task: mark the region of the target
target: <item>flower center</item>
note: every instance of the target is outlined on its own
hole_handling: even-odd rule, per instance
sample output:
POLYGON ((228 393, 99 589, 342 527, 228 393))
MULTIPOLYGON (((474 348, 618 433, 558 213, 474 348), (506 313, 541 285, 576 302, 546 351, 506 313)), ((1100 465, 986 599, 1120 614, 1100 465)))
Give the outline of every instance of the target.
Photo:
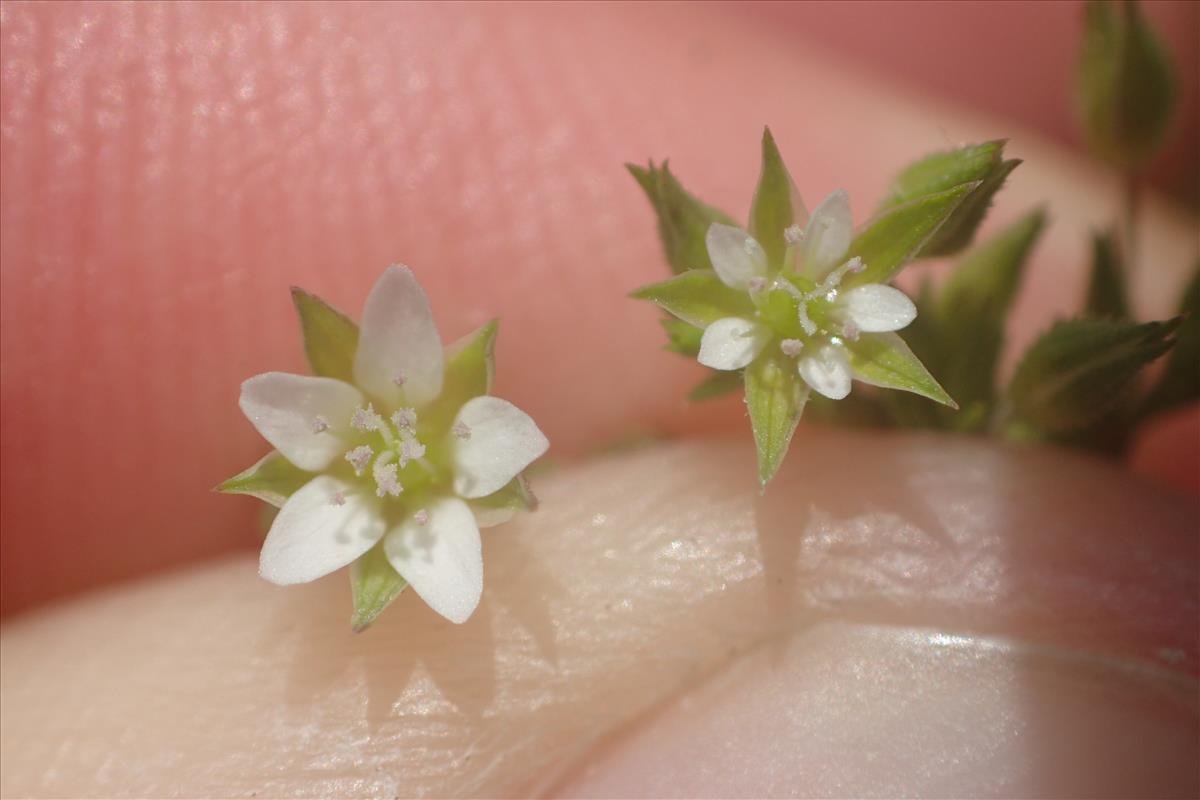
POLYGON ((374 442, 355 446, 344 455, 345 459, 353 468, 357 476, 364 476, 369 468, 377 497, 397 497, 405 490, 400 475, 410 463, 419 465, 428 475, 434 475, 437 471, 425 458, 426 448, 417 435, 417 414, 413 408, 402 408, 394 413, 386 420, 369 405, 355 409, 350 422, 352 428, 362 433, 373 434, 374 442))
MULTIPOLYGON (((821 282, 809 291, 803 291, 786 278, 777 278, 773 287, 783 290, 796 301, 796 316, 799 326, 805 337, 811 338, 821 333, 836 337, 843 337, 852 341, 858 338, 859 330, 851 323, 842 324, 834 310, 834 306, 838 298, 840 285, 846 274, 859 273, 866 268, 860 258, 854 257, 832 271, 821 282)), ((789 338, 780 343, 786 355, 797 355, 804 342, 795 338, 789 338)))

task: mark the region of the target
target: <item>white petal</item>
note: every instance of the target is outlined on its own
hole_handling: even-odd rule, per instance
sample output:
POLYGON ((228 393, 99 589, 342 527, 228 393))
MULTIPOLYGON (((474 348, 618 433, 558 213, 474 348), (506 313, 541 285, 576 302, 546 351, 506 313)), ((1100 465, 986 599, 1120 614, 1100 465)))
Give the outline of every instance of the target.
POLYGON ((441 391, 443 378, 443 350, 426 295, 409 269, 402 266, 392 266, 387 269, 373 287, 365 303, 354 369, 355 380, 361 388, 393 408, 405 404, 418 407, 436 398, 441 391))
POLYGON ((352 386, 337 379, 272 372, 253 377, 243 382, 239 404, 244 413, 260 434, 297 467, 311 472, 323 469, 344 452, 347 446, 339 434, 347 429, 353 412, 364 401, 361 393, 352 386))
POLYGON ((842 347, 830 344, 820 346, 814 354, 803 356, 798 361, 799 374, 813 390, 831 399, 838 400, 845 398, 849 394, 851 386, 851 374, 847 355, 842 347))
POLYGON ((260 575, 272 583, 284 585, 308 582, 328 574, 356 560, 382 538, 387 526, 373 497, 356 492, 349 484, 330 476, 323 475, 315 478, 289 497, 273 522, 260 554, 260 575))
POLYGON ((905 327, 915 319, 917 312, 915 305, 904 293, 892 287, 881 284, 868 284, 849 290, 841 295, 839 303, 848 320, 852 322, 863 332, 887 332, 899 330, 905 327))
POLYGON ((832 269, 842 263, 852 241, 853 222, 846 190, 838 189, 831 193, 814 209, 807 226, 801 262, 801 272, 812 279, 821 279, 832 269))
POLYGON ((756 277, 766 277, 768 270, 766 255, 758 242, 745 231, 736 227, 713 222, 706 233, 706 242, 708 254, 721 281, 732 288, 747 289, 751 280, 756 277))
POLYGON ((455 472, 454 489, 458 495, 469 499, 483 497, 501 489, 520 472, 547 450, 549 442, 529 416, 509 402, 492 396, 479 396, 466 402, 456 416, 455 425, 465 425, 469 436, 455 441, 455 472))
POLYGON ((745 367, 753 361, 766 345, 770 338, 770 331, 764 327, 746 319, 735 317, 726 317, 711 323, 704 331, 698 356, 699 363, 712 368, 722 370, 735 370, 745 367))
POLYGON ((422 524, 411 518, 389 532, 385 541, 384 549, 389 562, 433 610, 455 623, 465 622, 476 608, 481 595, 483 572, 480 534, 475 519, 466 503, 456 498, 442 498, 428 507, 428 520, 422 524))

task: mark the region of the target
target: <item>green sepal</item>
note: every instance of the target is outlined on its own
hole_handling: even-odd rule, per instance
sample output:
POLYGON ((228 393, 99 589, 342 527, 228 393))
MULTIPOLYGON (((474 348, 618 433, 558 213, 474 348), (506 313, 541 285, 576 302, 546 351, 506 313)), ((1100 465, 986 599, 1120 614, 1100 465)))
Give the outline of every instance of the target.
POLYGON ((354 632, 361 632, 371 625, 408 585, 404 578, 400 576, 387 560, 382 540, 353 563, 350 570, 353 607, 351 622, 354 632))
POLYGON ((279 508, 283 506, 288 497, 313 478, 314 474, 302 470, 292 464, 277 451, 272 451, 249 468, 219 484, 214 490, 222 493, 250 495, 279 508))
POLYGON ((294 286, 291 291, 294 304, 300 320, 306 355, 314 375, 334 378, 354 384, 354 364, 359 332, 355 323, 339 311, 321 299, 294 286))
POLYGON ((1080 118, 1088 142, 1099 156, 1124 169, 1136 168, 1155 152, 1164 139, 1177 102, 1176 79, 1167 49, 1145 19, 1137 3, 1088 2, 1085 13, 1084 36, 1076 77, 1076 92, 1080 118))
POLYGON ((867 268, 862 272, 848 275, 842 285, 848 288, 869 283, 887 283, 909 261, 916 256, 970 193, 980 185, 978 181, 959 185, 947 190, 922 196, 888 209, 877 216, 856 237, 850 247, 848 256, 859 256, 867 268))
POLYGON ((1094 233, 1092 243, 1092 260, 1085 304, 1085 315, 1092 317, 1109 318, 1122 320, 1131 318, 1125 280, 1124 266, 1118 249, 1111 233, 1094 233))
POLYGON ((628 163, 627 168, 645 192, 657 215, 659 233, 666 258, 673 272, 679 273, 692 269, 710 269, 712 265, 708 255, 705 238, 710 225, 715 222, 731 225, 735 224, 729 215, 700 201, 687 192, 671 172, 666 161, 658 168, 652 160, 646 168, 628 163))
POLYGON ((931 322, 937 326, 942 354, 936 365, 937 373, 950 393, 966 410, 979 404, 990 409, 996 394, 995 375, 1004 337, 1008 314, 1017 293, 1028 257, 1045 224, 1045 212, 1038 208, 975 247, 963 257, 941 290, 936 309, 931 309, 931 322))
POLYGON ((742 388, 744 384, 744 377, 737 371, 715 371, 692 389, 688 396, 689 401, 699 402, 725 395, 742 388))
POLYGON ((500 489, 488 496, 470 500, 469 504, 481 527, 489 527, 496 524, 500 524, 519 512, 534 512, 538 506, 538 501, 523 475, 519 475, 500 489))
POLYGON ((1167 351, 1174 341, 1170 337, 1180 321, 1137 323, 1114 320, 1075 319, 1058 323, 1034 342, 1022 358, 1009 386, 1004 433, 1013 438, 1054 438, 1084 427, 1097 420, 1127 397, 1131 383, 1141 369, 1167 351))
POLYGON ((643 287, 632 293, 631 297, 652 302, 669 313, 695 326, 704 327, 719 319, 727 317, 749 317, 754 314, 755 306, 746 292, 733 289, 725 285, 713 270, 689 270, 670 279, 643 287))
POLYGON ((769 352, 762 355, 744 370, 745 399, 750 418, 757 449, 759 480, 764 487, 776 473, 782 462, 801 416, 809 391, 799 376, 795 362, 776 352, 769 352))
POLYGON ((666 350, 694 358, 698 355, 704 330, 679 319, 668 317, 659 320, 668 335, 668 342, 665 346, 666 350))
POLYGON ((498 332, 498 320, 492 320, 471 333, 466 335, 445 349, 443 384, 442 390, 436 401, 421 414, 421 426, 438 433, 449 428, 462 405, 472 398, 490 393, 495 372, 494 357, 495 342, 498 332))
POLYGON ((1196 270, 1184 293, 1180 308, 1181 322, 1176 335, 1176 343, 1156 384, 1143 403, 1140 414, 1143 418, 1200 399, 1200 264, 1197 264, 1196 270))
POLYGON ((864 333, 859 339, 845 343, 854 377, 859 380, 882 388, 901 390, 920 395, 941 404, 957 409, 957 404, 932 376, 899 335, 892 333, 864 333))
POLYGON ((895 179, 877 214, 926 196, 946 191, 965 184, 977 184, 975 188, 918 253, 918 258, 952 254, 967 246, 971 242, 993 199, 1010 173, 1020 164, 1019 160, 1003 160, 1004 140, 996 140, 930 154, 908 166, 895 179))
POLYGON ((772 268, 777 269, 782 266, 787 246, 784 231, 795 222, 803 223, 808 216, 794 183, 787 169, 769 128, 765 128, 762 139, 761 172, 751 207, 749 233, 760 243, 772 268))

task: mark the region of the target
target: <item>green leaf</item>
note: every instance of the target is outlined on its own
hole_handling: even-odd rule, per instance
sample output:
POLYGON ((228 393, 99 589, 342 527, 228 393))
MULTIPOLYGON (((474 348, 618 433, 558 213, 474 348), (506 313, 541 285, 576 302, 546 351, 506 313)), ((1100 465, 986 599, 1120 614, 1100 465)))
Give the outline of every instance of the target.
POLYGON ((660 323, 667 332, 669 341, 664 349, 694 358, 698 355, 704 330, 678 319, 671 317, 662 319, 660 323))
POLYGON ((678 273, 692 269, 711 269, 712 265, 708 256, 705 238, 708 229, 712 223, 735 224, 729 215, 698 200, 686 191, 670 171, 666 161, 659 168, 651 161, 646 168, 627 163, 627 168, 645 192, 658 217, 658 229, 666 258, 673 272, 678 273))
POLYGON ((632 298, 650 301, 679 318, 693 325, 704 327, 719 319, 732 316, 747 317, 754 315, 755 307, 747 293, 727 287, 712 270, 690 270, 665 281, 640 288, 631 294, 632 298))
POLYGON ((870 283, 886 283, 910 260, 920 251, 963 201, 980 183, 973 182, 963 184, 948 190, 919 197, 885 211, 874 219, 852 242, 848 255, 860 257, 867 268, 861 273, 848 275, 842 285, 848 287, 870 283))
MULTIPOLYGON (((1030 252, 1045 225, 1045 212, 1039 209, 1031 212, 973 249, 962 259, 941 290, 936 308, 929 311, 937 318, 942 356, 937 363, 938 374, 950 394, 966 409, 979 405, 989 409, 994 401, 996 388, 995 373, 1005 333, 1007 317, 1018 288, 1030 252)), ((918 347, 906 329, 906 338, 918 347)))
POLYGON ((1138 372, 1169 349, 1173 343, 1169 336, 1177 328, 1178 320, 1139 324, 1125 321, 1076 319, 1058 323, 1034 343, 1025 354, 1012 379, 1008 393, 1007 435, 1028 438, 1036 436, 1055 437, 1079 429, 1098 419, 1122 400, 1138 372))
POLYGON ((688 396, 689 401, 698 402, 718 397, 742 388, 744 384, 744 379, 740 372, 736 371, 716 371, 692 389, 688 396))
POLYGON ((850 357, 850 365, 856 379, 882 388, 902 390, 920 395, 952 408, 957 408, 955 402, 929 373, 900 336, 894 333, 869 333, 861 335, 859 339, 845 344, 850 357))
POLYGON ((744 370, 745 396, 757 449, 760 482, 764 487, 776 473, 787 451, 808 395, 808 390, 798 375, 795 362, 778 353, 771 352, 761 356, 744 370))
POLYGON ((762 246, 772 267, 777 269, 782 265, 787 245, 783 232, 796 221, 804 222, 807 214, 793 181, 783 161, 769 128, 765 128, 762 139, 762 159, 761 172, 751 208, 749 232, 762 246))
POLYGON ((471 500, 469 503, 481 527, 488 527, 506 521, 518 512, 525 511, 531 512, 537 510, 538 502, 523 475, 519 475, 501 489, 488 496, 471 500))
POLYGON ((315 476, 311 473, 301 470, 276 451, 272 451, 246 470, 216 486, 214 491, 231 494, 241 494, 253 496, 276 507, 282 507, 287 498, 315 476))
POLYGON ((1081 123, 1090 145, 1099 156, 1122 168, 1131 169, 1141 164, 1157 150, 1164 138, 1177 103, 1176 78, 1167 49, 1145 19, 1136 3, 1089 2, 1086 7, 1083 44, 1076 74, 1076 93, 1081 123))
POLYGON ((977 184, 954 213, 929 240, 921 250, 917 257, 928 257, 952 254, 960 250, 971 242, 993 199, 1007 177, 1020 164, 1019 160, 1003 160, 1004 140, 996 140, 931 154, 906 167, 895 179, 879 209, 880 213, 920 198, 946 191, 967 184, 977 184))
POLYGON ((1131 318, 1126 288, 1123 262, 1111 233, 1095 233, 1093 237, 1092 245, 1093 255, 1085 306, 1085 314, 1092 317, 1104 317, 1123 320, 1131 318))
POLYGON ((355 633, 361 632, 371 625, 386 608, 409 585, 388 563, 381 541, 351 565, 350 576, 354 611, 350 620, 355 633))
POLYGON ((292 298, 300 319, 306 354, 313 372, 319 376, 330 377, 353 383, 353 370, 358 338, 358 329, 354 322, 329 304, 297 287, 292 287, 292 298))
POLYGON ((1163 372, 1154 388, 1145 401, 1140 413, 1143 418, 1200 399, 1200 264, 1198 264, 1194 275, 1185 291, 1180 307, 1181 321, 1176 337, 1176 343, 1169 356, 1163 372))
POLYGON ((492 320, 446 348, 442 392, 431 406, 423 411, 420 418, 421 426, 433 432, 440 432, 449 428, 462 405, 472 398, 490 393, 494 375, 494 350, 499 324, 497 320, 492 320))

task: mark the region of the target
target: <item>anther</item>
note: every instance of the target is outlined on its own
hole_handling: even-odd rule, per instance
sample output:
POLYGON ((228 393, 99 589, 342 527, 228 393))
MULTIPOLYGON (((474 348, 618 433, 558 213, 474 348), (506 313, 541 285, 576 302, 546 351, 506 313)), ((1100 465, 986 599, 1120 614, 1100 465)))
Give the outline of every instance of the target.
POLYGON ((311 429, 314 434, 318 434, 327 431, 329 427, 327 420, 320 415, 314 417, 311 423, 311 429))
POLYGON ((860 257, 856 256, 850 260, 847 265, 847 273, 856 274, 863 272, 867 267, 860 257))
POLYGON ((471 429, 467 424, 461 421, 458 421, 453 425, 451 430, 455 437, 461 440, 469 440, 471 436, 471 429))
POLYGON ((406 376, 402 373, 398 372, 393 378, 393 382, 397 387, 401 387, 405 384, 406 380, 406 376))
POLYGON ((428 511, 422 508, 415 512, 413 516, 415 522, 420 525, 424 525, 428 524, 430 517, 428 511))
POLYGON ((755 294, 764 291, 767 285, 767 279, 761 276, 757 276, 750 279, 748 283, 748 289, 755 294))
POLYGON ((783 339, 780 343, 780 349, 785 356, 790 357, 797 357, 804 346, 802 341, 798 339, 783 339))
POLYGON ((785 229, 784 236, 786 243, 791 246, 796 246, 804 241, 804 230, 797 224, 792 224, 785 229))
POLYGON ((856 323, 849 321, 843 325, 843 335, 845 339, 853 342, 858 340, 860 335, 860 330, 856 323))
POLYGON ((746 237, 743 243, 743 249, 746 255, 753 255, 757 246, 757 242, 751 237, 746 237))
POLYGON ((381 459, 376 461, 373 470, 373 477, 377 486, 376 492, 377 496, 382 498, 386 495, 398 496, 403 490, 398 479, 397 465, 393 463, 384 463, 381 459))
POLYGON ((367 445, 361 445, 349 451, 345 454, 345 458, 354 468, 356 475, 361 476, 374 455, 373 449, 367 445))
POLYGON ((396 428, 402 431, 415 431, 418 417, 415 410, 411 408, 402 408, 395 412, 391 417, 391 421, 396 428))
POLYGON ((330 498, 330 505, 337 506, 341 506, 345 504, 345 496, 344 492, 339 490, 330 498))
POLYGON ((425 446, 416 439, 410 436, 404 438, 401 444, 399 456, 401 468, 406 466, 409 461, 415 461, 424 457, 426 450, 425 446))
POLYGON ((365 432, 378 430, 382 422, 382 418, 374 411, 373 406, 369 404, 366 408, 359 407, 354 412, 351 421, 352 427, 360 431, 365 432))

